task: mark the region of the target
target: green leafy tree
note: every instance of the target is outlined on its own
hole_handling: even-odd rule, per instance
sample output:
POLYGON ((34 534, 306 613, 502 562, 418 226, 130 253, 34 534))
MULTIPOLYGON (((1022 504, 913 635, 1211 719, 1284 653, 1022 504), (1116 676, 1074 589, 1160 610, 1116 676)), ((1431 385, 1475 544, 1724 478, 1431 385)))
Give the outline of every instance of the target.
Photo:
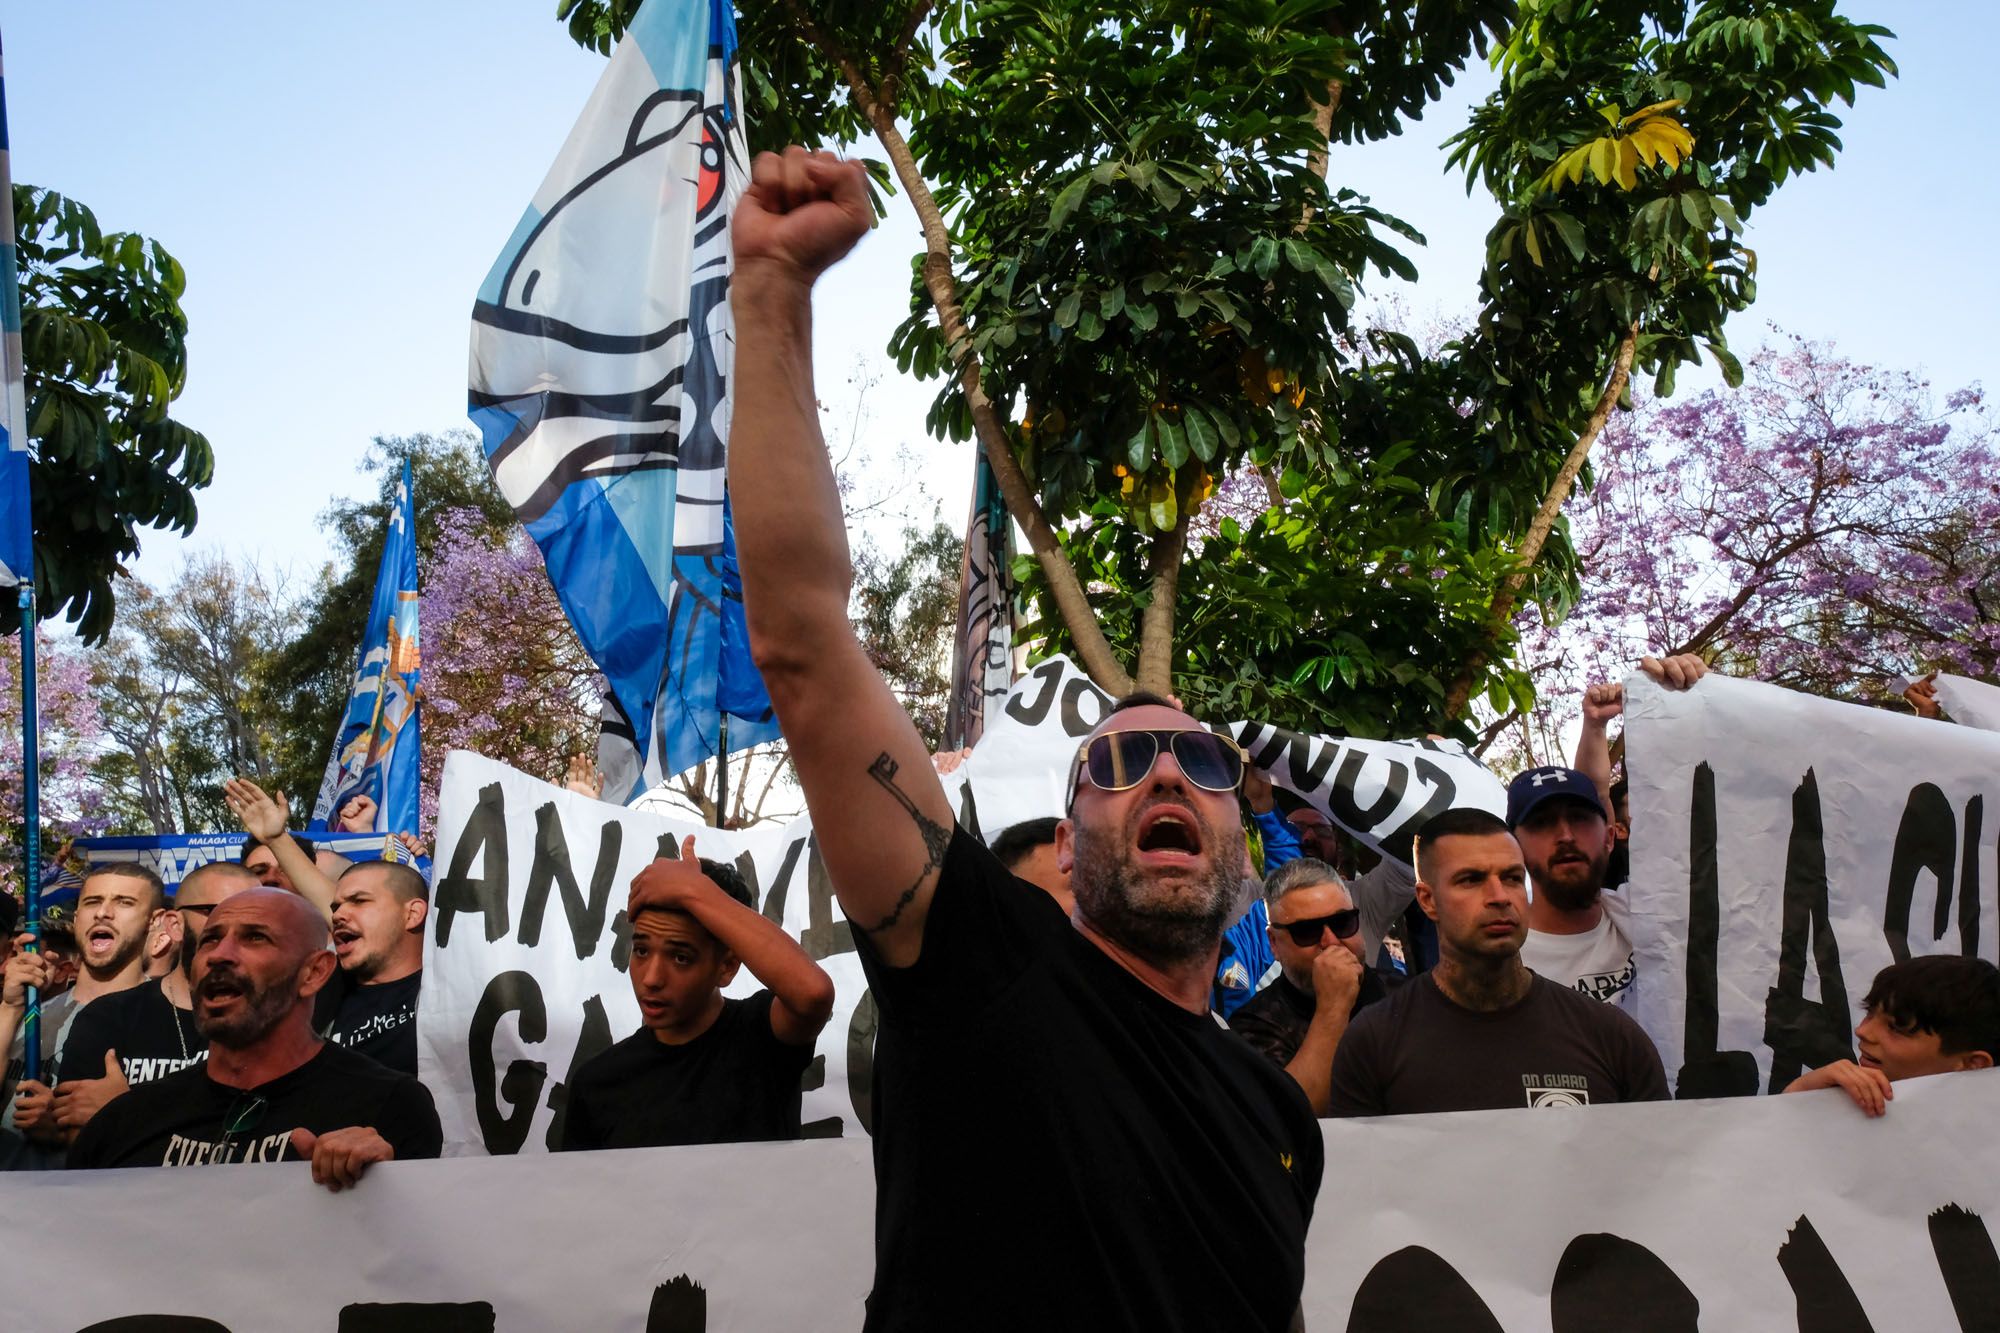
POLYGON ((181 265, 157 242, 131 232, 103 232, 90 209, 51 190, 17 184, 13 197, 19 275, 36 581, 42 617, 63 613, 88 643, 104 641, 115 612, 114 580, 122 563, 138 555, 141 526, 191 532, 197 520, 195 493, 212 479, 213 455, 203 435, 172 417, 172 406, 185 387, 187 321, 180 304, 187 283, 181 265))

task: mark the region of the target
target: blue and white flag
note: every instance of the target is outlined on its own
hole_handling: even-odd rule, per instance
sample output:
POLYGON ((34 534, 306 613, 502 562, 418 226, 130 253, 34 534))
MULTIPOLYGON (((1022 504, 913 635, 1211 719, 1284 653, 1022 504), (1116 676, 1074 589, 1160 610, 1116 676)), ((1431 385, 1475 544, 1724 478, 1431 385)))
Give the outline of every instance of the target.
POLYGON ((473 316, 469 401, 495 481, 543 552, 558 599, 631 728, 640 763, 630 790, 606 790, 606 799, 625 800, 717 753, 725 713, 731 750, 778 735, 764 686, 749 658, 725 483, 725 450, 732 404, 733 329, 728 302, 731 210, 747 181, 747 156, 735 80, 735 27, 727 0, 648 0, 634 18, 561 152, 481 288, 473 316))
POLYGON ((367 796, 376 803, 375 832, 416 834, 419 816, 419 613, 411 470, 406 460, 390 514, 380 567, 346 712, 314 809, 311 828, 323 829, 354 796, 367 796))
POLYGON ((962 563, 959 611, 945 733, 946 749, 959 749, 977 744, 989 719, 1003 706, 1013 682, 1013 609, 1014 597, 1012 525, 996 477, 983 452, 978 457, 962 563))
POLYGON ((5 116, 4 73, 0 73, 0 587, 13 587, 33 579, 33 546, 29 483, 29 463, 18 276, 12 196, 10 149, 5 116))

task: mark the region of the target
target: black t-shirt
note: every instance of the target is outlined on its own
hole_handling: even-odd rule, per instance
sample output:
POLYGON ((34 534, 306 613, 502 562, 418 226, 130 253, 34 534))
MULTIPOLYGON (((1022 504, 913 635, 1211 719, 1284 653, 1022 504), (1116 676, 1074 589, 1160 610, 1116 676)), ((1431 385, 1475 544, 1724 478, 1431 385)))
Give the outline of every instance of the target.
POLYGON ((399 1160, 437 1157, 442 1147, 441 1126, 429 1091, 413 1078, 385 1068, 371 1060, 327 1042, 306 1064, 255 1089, 239 1090, 213 1081, 205 1063, 140 1086, 108 1103, 82 1130, 68 1154, 71 1168, 202 1165, 227 1162, 301 1160, 290 1144, 290 1131, 301 1127, 317 1133, 355 1126, 372 1127, 390 1144, 399 1160))
MULTIPOLYGON (((1281 973, 1273 982, 1242 1005, 1229 1020, 1229 1028, 1279 1068, 1287 1067, 1302 1045, 1316 1010, 1316 996, 1295 986, 1281 973)), ((1386 997, 1387 988, 1375 969, 1364 967, 1357 995, 1349 1014, 1350 1020, 1364 1008, 1386 997)))
POLYGON ((761 990, 747 1000, 726 999, 713 1026, 690 1042, 668 1046, 644 1028, 594 1057, 577 1072, 569 1098, 562 1149, 573 1150, 795 1139, 800 1135, 801 1079, 814 1054, 813 1046, 781 1043, 771 1029, 772 993, 761 990))
POLYGON ((161 980, 155 979, 133 988, 100 997, 79 1011, 65 1045, 60 1066, 61 1081, 103 1079, 106 1053, 114 1050, 127 1082, 137 1087, 200 1063, 206 1058, 208 1041, 198 1030, 191 1011, 178 1009, 165 994, 161 980))
POLYGON ((1285 1330, 1303 1289, 1304 1239, 1323 1170, 1321 1132, 1298 1086, 1205 1013, 1190 1013, 1145 985, 1081 935, 1048 896, 1010 875, 978 840, 956 830, 925 923, 920 959, 907 969, 886 966, 861 931, 854 935, 881 1014, 873 1084, 877 1267, 865 1328, 872 1333, 910 1329, 1285 1330))
POLYGON ((1465 1009, 1446 997, 1428 972, 1358 1016, 1342 1038, 1332 1069, 1333 1115, 1352 1116, 1524 1107, 1565 1108, 1612 1102, 1667 1100, 1669 1093, 1660 1056, 1641 1028, 1622 1010, 1535 975, 1526 998, 1505 1009, 1486 1013, 1465 1009))
POLYGON ((370 985, 354 984, 345 973, 337 973, 316 999, 315 1027, 326 1040, 371 1058, 386 1067, 416 1077, 417 1071, 416 1016, 422 977, 422 969, 396 981, 370 985))

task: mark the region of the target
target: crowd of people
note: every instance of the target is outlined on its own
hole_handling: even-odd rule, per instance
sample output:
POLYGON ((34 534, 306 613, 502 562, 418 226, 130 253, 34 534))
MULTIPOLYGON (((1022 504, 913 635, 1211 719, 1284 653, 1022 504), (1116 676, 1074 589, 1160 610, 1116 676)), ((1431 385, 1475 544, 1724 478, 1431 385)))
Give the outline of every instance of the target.
MULTIPOLYGON (((873 1067, 877 1274, 865 1325, 872 1330, 968 1326, 964 1292, 985 1292, 971 1325, 1010 1328, 1049 1323, 1051 1293, 1062 1293, 1064 1327, 1286 1329, 1298 1313, 1305 1236, 1326 1169, 1318 1118, 1487 1109, 1573 1108, 1669 1097, 1660 1055, 1626 1008, 1638 982, 1626 906, 1628 816, 1606 737, 1624 702, 1618 685, 1592 686, 1573 765, 1529 768, 1508 785, 1505 813, 1452 808, 1422 826, 1408 861, 1364 847, 1170 698, 1139 692, 1117 701, 1073 757, 1063 815, 1015 825, 984 843, 957 824, 930 753, 851 632, 842 509, 812 408, 810 297, 813 281, 866 231, 871 216, 860 168, 796 151, 761 157, 735 223, 738 394, 731 463, 760 477, 734 497, 749 632, 880 1016, 873 1067), (1020 1255, 1027 1236, 1049 1236, 1020 1280, 990 1282, 993 1255, 1020 1255)), ((309 1160, 314 1180, 341 1190, 378 1162, 437 1155, 443 1138, 431 1093, 418 1081, 416 1031, 430 888, 400 859, 345 864, 289 830, 284 799, 239 779, 224 794, 247 834, 240 859, 199 866, 168 899, 160 878, 139 863, 92 864, 60 929, 11 939, 0 996, 0 1045, 11 1050, 0 1151, 9 1167, 113 1167, 309 1160), (27 990, 39 992, 41 1067, 23 1067, 27 990)), ((798 1137, 802 1080, 834 1006, 833 982, 796 941, 763 915, 734 867, 697 857, 691 840, 629 885, 629 968, 642 1026, 584 1065, 569 1088, 561 1148, 589 1150, 798 1137), (724 997, 743 968, 759 985, 746 999, 724 997)), ((1854 1033, 1859 1057, 1805 1073, 1789 1091, 1841 1088, 1867 1115, 1883 1115, 1898 1079, 1991 1066, 2000 1055, 2000 970, 1975 958, 1931 956, 1894 965, 1875 978, 1854 1033)), ((1641 665, 1669 689, 1696 687, 1702 663, 1674 657, 1641 665)), ((375 812, 363 801, 340 816, 368 828, 375 812)))

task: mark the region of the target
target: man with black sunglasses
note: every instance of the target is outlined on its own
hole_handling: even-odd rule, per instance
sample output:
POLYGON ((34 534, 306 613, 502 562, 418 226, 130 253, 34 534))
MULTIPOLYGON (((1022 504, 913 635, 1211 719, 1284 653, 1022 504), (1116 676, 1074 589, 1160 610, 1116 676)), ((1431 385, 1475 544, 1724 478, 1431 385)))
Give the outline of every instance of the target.
POLYGON ((293 892, 262 887, 238 893, 211 910, 196 943, 192 985, 197 1027, 210 1044, 207 1061, 133 1089, 108 1103, 79 1133, 68 1159, 70 1167, 176 1166, 310 1160, 314 1181, 337 1191, 355 1184, 372 1162, 438 1156, 443 1136, 431 1096, 417 1080, 319 1038, 312 1026, 313 999, 336 970, 326 923, 315 907, 293 892))
POLYGON ((861 165, 795 149, 759 157, 734 218, 735 411, 728 467, 749 638, 814 818, 820 855, 853 934, 879 1013, 873 1092, 877 1266, 864 1329, 1281 1330, 1292 1324, 1303 1285, 1304 1240, 1323 1166, 1320 1130, 1298 1085, 1217 1024, 1207 1009, 1223 931, 1243 902, 1242 750, 1158 696, 1123 699, 1088 737, 1069 773, 1068 816, 1056 829, 1056 857, 1076 897, 1073 923, 1045 894, 1027 893, 979 841, 960 828, 916 728, 855 637, 847 613, 851 572, 839 494, 818 428, 811 362, 811 287, 868 230, 873 216, 861 165))
POLYGON ((1270 874, 1263 889, 1269 918, 1268 937, 1282 973, 1231 1017, 1230 1028, 1297 1082, 1319 1116, 1331 1113, 1331 1068, 1340 1041, 1353 1015, 1387 995, 1381 976, 1363 963, 1360 912, 1333 866, 1309 857, 1290 861, 1270 874))

